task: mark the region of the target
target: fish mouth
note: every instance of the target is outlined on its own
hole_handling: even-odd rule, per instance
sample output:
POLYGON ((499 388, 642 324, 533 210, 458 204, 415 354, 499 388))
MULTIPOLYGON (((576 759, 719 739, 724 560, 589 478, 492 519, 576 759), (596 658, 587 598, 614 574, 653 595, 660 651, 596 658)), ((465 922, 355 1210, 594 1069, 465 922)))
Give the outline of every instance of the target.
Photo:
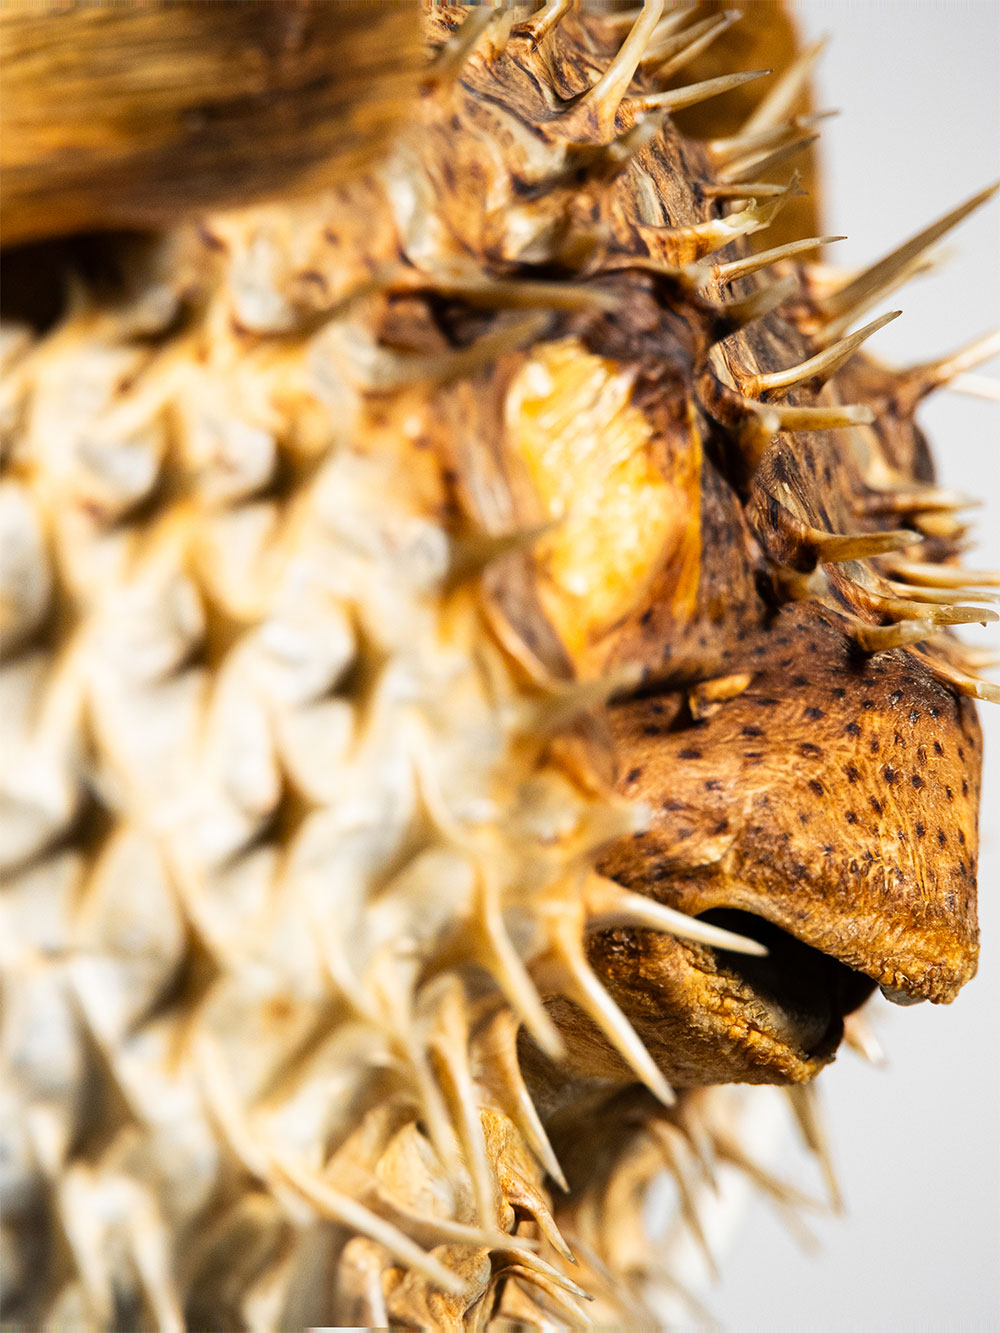
POLYGON ((766 956, 758 956, 697 945, 696 966, 712 973, 714 986, 742 1011, 744 1021, 759 1039, 763 1035, 786 1047, 796 1057, 812 1065, 826 1064, 833 1058, 844 1034, 844 1018, 862 1005, 873 993, 878 983, 829 954, 807 944, 761 916, 735 908, 711 908, 697 918, 753 940, 767 948, 766 956))

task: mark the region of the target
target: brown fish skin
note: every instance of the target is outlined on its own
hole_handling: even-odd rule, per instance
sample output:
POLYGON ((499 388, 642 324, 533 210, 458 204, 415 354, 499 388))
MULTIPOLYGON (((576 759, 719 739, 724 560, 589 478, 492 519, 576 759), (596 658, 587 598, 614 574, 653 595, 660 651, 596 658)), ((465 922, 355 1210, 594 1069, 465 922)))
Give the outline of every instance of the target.
MULTIPOLYGON (((788 607, 746 655, 758 668, 749 687, 696 723, 679 704, 648 697, 612 708, 610 721, 622 770, 619 789, 652 808, 649 830, 617 844, 601 865, 602 873, 693 916, 724 907, 756 915, 871 981, 916 998, 948 1003, 975 973, 978 948, 975 874, 981 738, 973 704, 937 682, 915 658, 901 650, 859 660, 831 614, 802 604, 788 607)), ((649 932, 615 931, 599 937, 591 947, 590 961, 675 1083, 809 1078, 833 1057, 836 1044, 820 1041, 814 1050, 797 1043, 780 1002, 763 1001, 746 983, 734 987, 725 955, 649 932)))

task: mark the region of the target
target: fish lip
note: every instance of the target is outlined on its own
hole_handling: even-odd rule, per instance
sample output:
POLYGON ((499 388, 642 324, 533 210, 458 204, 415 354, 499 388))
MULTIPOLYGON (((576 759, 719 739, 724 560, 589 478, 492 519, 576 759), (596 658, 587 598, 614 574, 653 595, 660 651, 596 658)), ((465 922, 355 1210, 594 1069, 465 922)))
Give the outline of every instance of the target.
POLYGON ((894 1003, 910 1006, 924 1000, 934 1004, 949 1003, 976 973, 979 943, 978 928, 966 939, 959 932, 947 930, 943 921, 930 928, 916 928, 893 935, 888 944, 874 942, 886 938, 886 925, 882 919, 867 914, 846 918, 833 914, 818 922, 815 916, 800 919, 781 902, 742 886, 716 899, 715 894, 703 907, 685 906, 692 916, 704 917, 717 909, 734 910, 765 922, 873 983, 872 990, 884 987, 901 995, 894 1003))
POLYGON ((879 983, 878 988, 884 998, 892 1004, 903 1007, 907 1007, 926 1002, 928 997, 905 988, 890 987, 883 983, 879 983))
POLYGON ((730 1021, 739 1013, 748 1038, 752 1029, 754 1045, 759 1049, 762 1037, 769 1038, 777 1051, 801 1063, 809 1078, 833 1059, 844 1035, 844 1018, 862 1005, 876 989, 876 981, 828 952, 814 946, 763 915, 739 909, 714 908, 700 916, 762 942, 770 949, 767 960, 736 954, 709 946, 698 946, 714 955, 711 969, 698 965, 707 962, 706 955, 692 948, 690 961, 702 971, 714 971, 730 1021))

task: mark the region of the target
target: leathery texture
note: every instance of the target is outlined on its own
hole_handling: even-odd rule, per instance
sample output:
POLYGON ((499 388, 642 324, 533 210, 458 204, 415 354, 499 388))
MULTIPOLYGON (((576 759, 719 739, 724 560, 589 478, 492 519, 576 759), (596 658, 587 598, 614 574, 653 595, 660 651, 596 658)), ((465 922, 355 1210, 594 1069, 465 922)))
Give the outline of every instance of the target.
POLYGON ((809 1084, 845 1037, 866 1048, 859 1008, 878 985, 895 1002, 948 1002, 975 972, 979 736, 973 700, 998 697, 950 627, 986 618, 996 575, 962 570, 964 499, 939 488, 914 411, 922 397, 975 360, 976 348, 906 371, 889 370, 859 348, 886 320, 854 325, 984 193, 858 275, 805 262, 822 239, 779 232, 801 195, 792 157, 811 136, 802 105, 813 51, 768 80, 739 132, 696 138, 701 102, 746 94, 738 69, 689 80, 712 40, 725 52, 730 15, 650 3, 625 19, 552 0, 540 10, 436 7, 425 13, 429 65, 410 118, 371 167, 327 193, 203 215, 141 245, 118 238, 51 328, 3 330, 3 821, 4 1295, 11 1319, 57 1327, 529 1326, 656 1322, 662 1292, 683 1277, 652 1252, 644 1201, 665 1167, 675 1181, 680 1218, 699 1236, 697 1193, 716 1160, 738 1164, 786 1204, 797 1195, 761 1169, 741 1135, 749 1083, 784 1083, 809 1144, 825 1151, 809 1084))

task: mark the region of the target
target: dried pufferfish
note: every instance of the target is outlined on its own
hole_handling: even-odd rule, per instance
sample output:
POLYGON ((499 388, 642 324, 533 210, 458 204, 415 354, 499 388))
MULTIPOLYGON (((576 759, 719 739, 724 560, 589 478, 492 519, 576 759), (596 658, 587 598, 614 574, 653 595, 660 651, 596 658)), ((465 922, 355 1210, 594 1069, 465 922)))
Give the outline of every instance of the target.
POLYGON ((123 250, 124 293, 88 293, 44 338, 5 332, 3 559, 4 866, 5 1292, 10 1318, 49 1324, 204 1326, 650 1322, 662 1280, 642 1226, 643 1195, 666 1161, 681 1189, 715 1157, 747 1163, 726 1081, 790 1083, 812 1134, 805 1082, 833 1057, 848 1016, 878 984, 895 999, 949 1000, 974 971, 978 734, 971 697, 994 697, 946 626, 990 618, 973 589, 1000 582, 959 569, 961 498, 937 489, 913 407, 984 348, 900 374, 866 358, 850 328, 982 195, 852 280, 797 267, 805 239, 752 254, 744 238, 774 228, 796 187, 766 181, 808 130, 796 114, 809 52, 766 94, 741 134, 699 143, 678 132, 672 112, 739 86, 740 75, 659 92, 729 21, 650 3, 627 24, 553 2, 538 13, 435 9, 427 23, 435 61, 414 119, 378 170, 320 197, 211 216, 168 237, 150 261, 123 250))

